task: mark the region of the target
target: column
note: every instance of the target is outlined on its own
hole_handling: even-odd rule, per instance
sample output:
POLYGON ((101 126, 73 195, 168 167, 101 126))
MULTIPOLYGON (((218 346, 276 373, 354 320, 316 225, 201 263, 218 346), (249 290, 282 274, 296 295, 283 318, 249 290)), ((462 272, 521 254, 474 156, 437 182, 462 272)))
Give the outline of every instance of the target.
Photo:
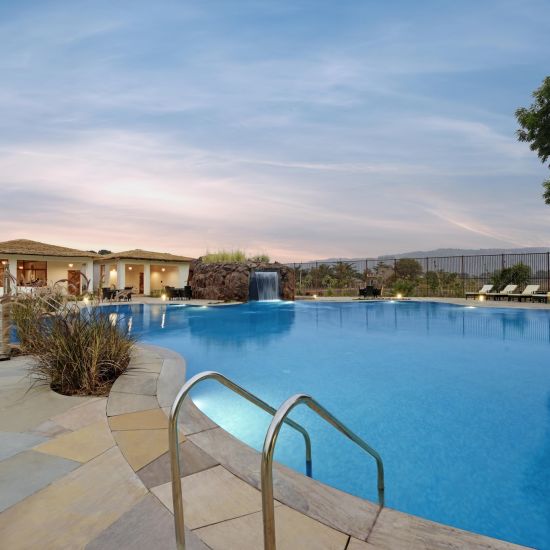
POLYGON ((117 265, 117 281, 116 285, 117 289, 122 289, 126 286, 125 277, 125 270, 126 266, 124 261, 118 261, 116 265, 117 265))
MULTIPOLYGON (((88 285, 87 292, 92 292, 94 288, 94 264, 92 260, 91 260, 87 262, 86 261, 84 272, 86 276, 89 280, 88 285)), ((82 284, 86 284, 85 279, 82 284)))
POLYGON ((99 263, 95 262, 93 264, 93 282, 92 289, 97 290, 101 288, 101 266, 99 263))
POLYGON ((148 297, 151 293, 151 277, 150 264, 148 263, 144 263, 144 295, 148 297))
POLYGON ((14 278, 10 280, 11 294, 15 294, 17 290, 16 286, 18 286, 19 281, 17 265, 17 258, 9 258, 8 263, 10 275, 14 278), (14 284, 14 280, 18 282, 14 284))
POLYGON ((187 285, 189 269, 189 265, 187 264, 182 264, 178 265, 178 288, 182 288, 187 285))

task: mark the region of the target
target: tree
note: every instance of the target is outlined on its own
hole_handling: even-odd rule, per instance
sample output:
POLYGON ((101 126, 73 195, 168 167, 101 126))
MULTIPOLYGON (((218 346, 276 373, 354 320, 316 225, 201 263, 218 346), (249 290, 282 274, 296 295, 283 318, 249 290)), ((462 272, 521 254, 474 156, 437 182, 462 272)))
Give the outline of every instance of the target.
POLYGON ((360 275, 352 265, 347 263, 341 262, 337 262, 333 268, 333 276, 341 287, 352 287, 354 280, 360 280, 360 275))
POLYGON ((529 281, 531 276, 531 268, 527 265, 520 262, 510 267, 495 271, 491 277, 491 283, 495 286, 497 291, 502 290, 506 285, 513 284, 520 286, 526 285, 529 281))
MULTIPOLYGON (((530 143, 530 149, 536 152, 542 163, 545 163, 550 157, 550 75, 543 80, 542 85, 533 92, 534 102, 529 108, 519 108, 516 112, 516 117, 521 127, 517 132, 519 141, 530 143)), ((550 178, 543 182, 544 191, 543 196, 545 203, 550 205, 550 178)))
POLYGON ((415 281, 421 276, 423 272, 421 264, 417 260, 410 258, 403 258, 396 261, 394 269, 396 279, 402 279, 415 281))

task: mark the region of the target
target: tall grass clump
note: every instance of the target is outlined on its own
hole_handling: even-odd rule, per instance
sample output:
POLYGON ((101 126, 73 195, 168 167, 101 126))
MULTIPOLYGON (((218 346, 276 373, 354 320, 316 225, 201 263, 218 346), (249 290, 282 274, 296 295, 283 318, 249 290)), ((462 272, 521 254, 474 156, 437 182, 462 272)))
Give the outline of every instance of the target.
POLYGON ((105 395, 117 377, 125 371, 128 366, 135 341, 121 324, 97 307, 79 309, 75 304, 69 304, 39 296, 20 296, 12 305, 12 319, 22 352, 35 358, 30 371, 38 378, 48 382, 53 390, 66 395, 105 395))
POLYGON ((247 257, 246 252, 241 250, 233 250, 229 251, 225 250, 221 250, 214 253, 207 252, 202 258, 202 263, 245 263, 248 261, 260 263, 270 263, 270 256, 264 253, 255 255, 251 257, 247 257))
POLYGON ((270 258, 268 254, 262 253, 263 254, 258 254, 249 258, 251 262, 262 263, 270 263, 270 258))
POLYGON ((214 253, 206 253, 202 258, 202 263, 246 263, 247 260, 245 252, 241 250, 233 250, 231 251, 221 250, 214 253))

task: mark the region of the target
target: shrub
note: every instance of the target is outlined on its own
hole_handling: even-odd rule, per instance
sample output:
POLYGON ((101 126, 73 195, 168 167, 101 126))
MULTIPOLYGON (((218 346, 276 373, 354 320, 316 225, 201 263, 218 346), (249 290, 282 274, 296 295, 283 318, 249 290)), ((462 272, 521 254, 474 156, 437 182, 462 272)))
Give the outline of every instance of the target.
POLYGON ((399 279, 393 283, 392 289, 394 294, 400 294, 404 296, 410 296, 414 294, 416 287, 416 283, 413 281, 405 279, 399 279))
POLYGON ((241 250, 225 251, 227 250, 221 250, 215 253, 208 253, 201 258, 203 263, 246 263, 247 260, 245 252, 241 250))
POLYGON ((98 307, 81 310, 74 304, 63 303, 39 296, 21 296, 12 304, 12 317, 22 352, 33 356, 36 360, 31 368, 31 372, 41 379, 48 381, 53 390, 66 395, 105 395, 114 381, 127 368, 135 341, 121 326, 120 322, 114 321, 98 307), (52 304, 57 304, 56 310, 52 312, 52 304))

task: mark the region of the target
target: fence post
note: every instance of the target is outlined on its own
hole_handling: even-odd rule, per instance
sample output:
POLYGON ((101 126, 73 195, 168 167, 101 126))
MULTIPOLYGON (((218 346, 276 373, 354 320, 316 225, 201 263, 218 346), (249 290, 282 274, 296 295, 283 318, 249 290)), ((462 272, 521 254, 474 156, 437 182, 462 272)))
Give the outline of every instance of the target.
POLYGON ((550 252, 548 252, 546 253, 547 259, 547 292, 550 292, 550 252))
POLYGON ((430 295, 429 294, 428 279, 427 274, 428 276, 429 264, 429 259, 427 256, 425 259, 425 268, 426 266, 425 273, 425 280, 426 292, 426 296, 430 295))
POLYGON ((461 258, 461 269, 462 289, 462 293, 465 297, 465 282, 464 263, 464 255, 462 255, 461 258))

